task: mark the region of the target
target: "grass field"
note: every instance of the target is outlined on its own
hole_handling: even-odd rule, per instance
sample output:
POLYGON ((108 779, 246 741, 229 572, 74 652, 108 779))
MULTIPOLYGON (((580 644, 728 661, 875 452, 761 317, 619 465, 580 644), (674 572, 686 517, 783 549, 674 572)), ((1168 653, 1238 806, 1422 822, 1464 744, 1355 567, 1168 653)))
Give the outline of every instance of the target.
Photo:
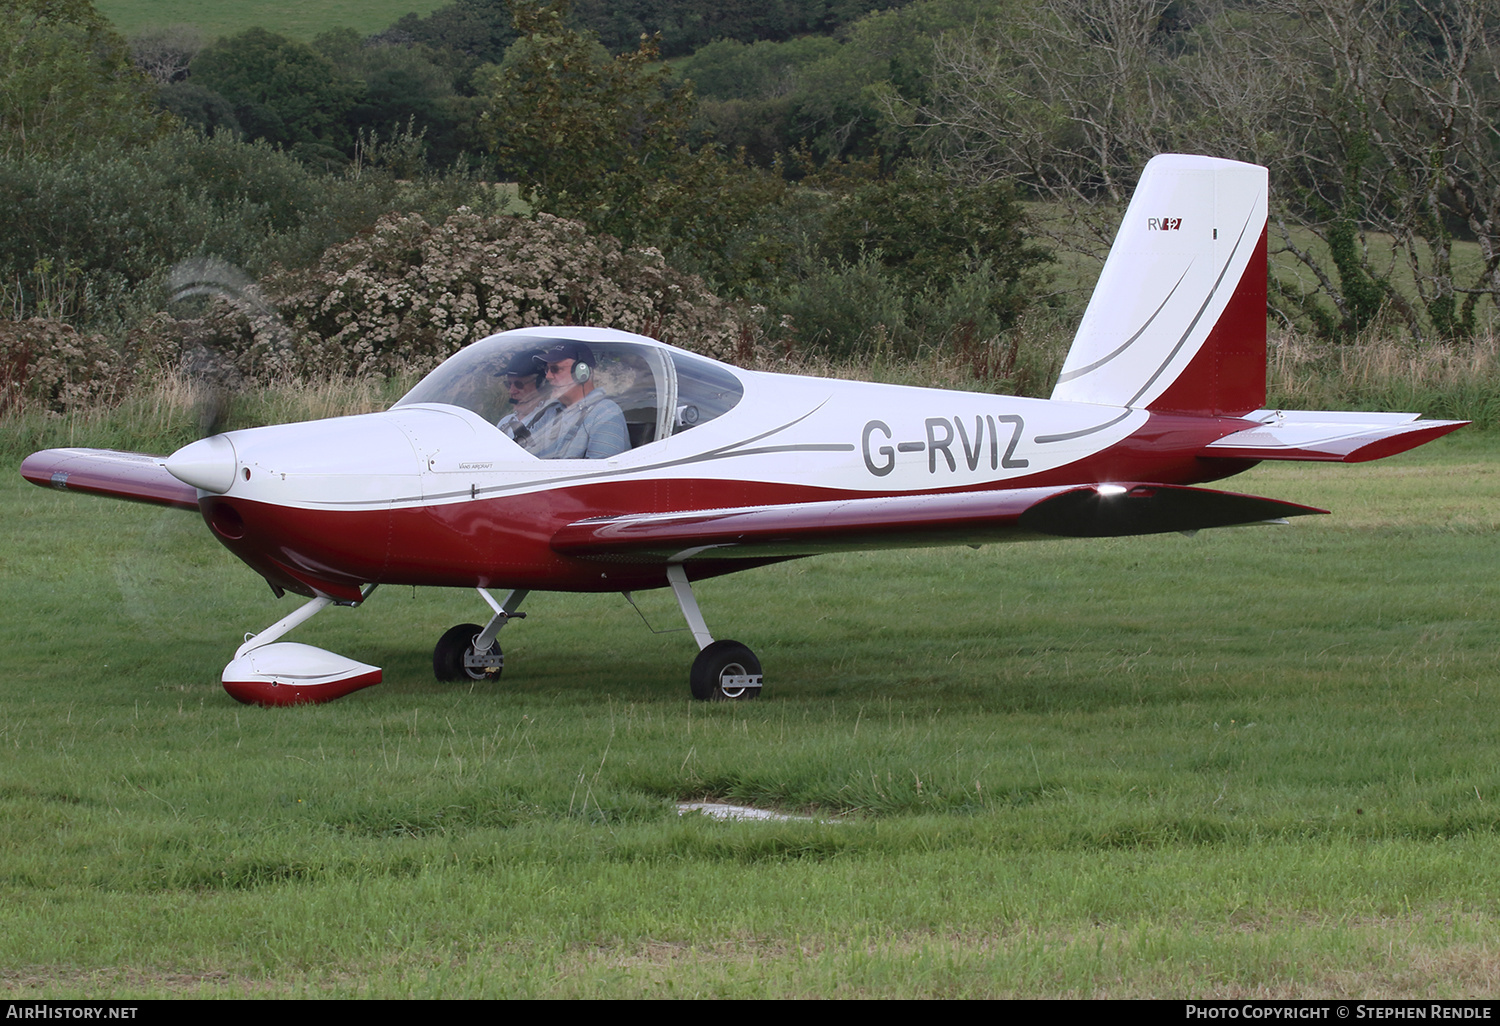
MULTIPOLYGON (((383 589, 362 610, 331 609, 292 636, 384 666, 386 683, 327 706, 266 710, 235 705, 216 682, 242 631, 259 630, 291 608, 214 543, 195 516, 34 489, 11 470, 0 483, 7 542, 0 549, 0 987, 9 997, 226 995, 513 996, 1493 996, 1500 992, 1500 766, 1497 762, 1500 434, 1467 431, 1403 457, 1357 467, 1262 465, 1229 486, 1334 510, 1291 525, 1153 538, 821 557, 705 583, 699 593, 711 626, 759 651, 770 683, 760 702, 706 706, 687 699, 688 636, 649 633, 620 597, 533 596, 528 619, 506 630, 507 674, 497 685, 453 687, 431 680, 430 647, 442 629, 482 613, 472 593, 383 589), (676 800, 733 800, 815 817, 811 822, 725 823, 676 815, 676 800)), ((679 625, 669 595, 638 597, 654 626, 679 625)))
POLYGON ((216 0, 95 0, 96 6, 126 36, 147 28, 186 24, 198 26, 210 39, 258 27, 306 41, 324 31, 339 27, 352 27, 367 35, 383 30, 410 11, 424 16, 443 4, 443 0, 278 0, 244 0, 230 5, 216 0))

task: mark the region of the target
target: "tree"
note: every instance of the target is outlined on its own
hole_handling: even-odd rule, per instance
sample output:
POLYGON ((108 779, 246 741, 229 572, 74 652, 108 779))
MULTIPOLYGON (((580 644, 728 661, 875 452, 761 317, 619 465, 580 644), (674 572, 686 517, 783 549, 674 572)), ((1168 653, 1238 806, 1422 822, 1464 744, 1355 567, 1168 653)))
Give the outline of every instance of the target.
POLYGON ((355 30, 346 28, 322 33, 311 42, 314 49, 331 60, 345 79, 362 84, 361 96, 347 114, 346 123, 354 132, 389 137, 399 130, 421 135, 433 166, 449 167, 458 159, 466 141, 461 133, 473 120, 473 99, 455 94, 453 69, 444 66, 435 52, 425 45, 377 42, 363 38, 355 30))
POLYGON ((1478 302, 1500 299, 1500 153, 1492 132, 1500 117, 1500 24, 1491 7, 1466 0, 1154 0, 1053 0, 1019 18, 942 38, 929 102, 891 102, 891 113, 922 133, 923 143, 972 180, 1012 176, 1036 193, 1057 201, 1091 230, 1086 244, 1101 252, 1140 168, 1158 151, 1202 152, 1261 163, 1272 169, 1272 224, 1282 252, 1301 263, 1314 283, 1311 290, 1288 279, 1273 282, 1273 299, 1289 314, 1309 314, 1328 332, 1351 337, 1388 312, 1415 338, 1463 336, 1476 330, 1478 302), (1453 254, 1460 235, 1477 242, 1482 260, 1465 273, 1453 254))
POLYGON ((488 84, 479 129, 504 172, 515 176, 534 203, 551 213, 579 220, 630 243, 657 231, 680 181, 692 177, 694 158, 686 146, 691 93, 670 83, 670 71, 658 63, 654 44, 645 39, 637 50, 611 58, 595 39, 566 25, 566 0, 512 0, 515 24, 520 37, 488 84))
MULTIPOLYGON (((1009 183, 996 181, 960 187, 948 178, 908 162, 888 178, 862 184, 834 207, 824 227, 822 244, 834 255, 852 263, 865 253, 873 254, 913 290, 943 288, 986 260, 1001 279, 1025 283, 1037 264, 1048 259, 1029 239, 1023 212, 1009 183)), ((1003 311, 1008 324, 1024 304, 1003 311)))
MULTIPOLYGON (((1172 147, 1166 138, 1184 119, 1169 84, 1170 62, 1163 50, 1162 21, 1175 0, 1055 0, 1047 5, 1018 9, 1016 18, 943 35, 937 42, 929 102, 921 103, 894 96, 888 100, 893 117, 923 132, 925 146, 955 173, 972 181, 1014 178, 1034 193, 1065 203, 1071 211, 1090 208, 1101 198, 1116 208, 1128 199, 1145 157, 1172 147)), ((1112 210, 1092 224, 1098 253, 1107 251, 1113 228, 1112 210)))
POLYGON ((577 0, 574 17, 577 25, 595 33, 612 53, 630 49, 642 35, 660 35, 663 52, 670 57, 682 56, 715 40, 730 39, 748 44, 760 40, 784 41, 816 34, 830 34, 873 10, 901 8, 910 0, 720 0, 710 3, 699 0, 577 0))
POLYGON ((180 81, 164 85, 158 95, 158 102, 161 107, 175 116, 184 124, 208 135, 223 131, 237 137, 245 133, 235 114, 233 105, 218 93, 190 81, 180 81))
POLYGON ((154 138, 169 126, 169 118, 153 108, 153 85, 133 67, 126 44, 88 0, 0 0, 0 156, 53 155, 103 144, 134 145, 154 138))
POLYGON ((376 42, 394 45, 417 43, 439 51, 446 51, 462 55, 473 65, 484 63, 498 64, 516 37, 505 0, 458 0, 421 17, 409 12, 376 38, 376 42))
MULTIPOLYGON (((1288 28, 1281 40, 1284 59, 1306 61, 1313 74, 1299 81, 1284 118, 1302 142, 1291 166, 1303 187, 1299 197, 1331 253, 1341 289, 1325 289, 1337 305, 1341 327, 1354 331, 1371 321, 1382 307, 1392 310, 1414 336, 1465 337, 1477 330, 1479 300, 1500 301, 1500 151, 1494 132, 1500 120, 1500 21, 1492 7, 1463 0, 1276 0, 1270 5, 1288 28), (1478 243, 1480 261, 1468 269, 1455 253, 1458 238, 1478 243), (1410 288, 1396 284, 1409 276, 1410 288)), ((1287 248, 1312 269, 1317 256, 1284 231, 1287 248)))
POLYGON ((586 324, 649 332, 716 356, 729 355, 739 326, 733 309, 706 289, 701 279, 675 271, 657 251, 625 248, 614 238, 589 233, 582 224, 545 215, 485 217, 464 208, 437 224, 415 214, 382 216, 372 229, 325 251, 317 267, 275 275, 269 284, 283 316, 307 342, 306 355, 322 354, 315 370, 360 373, 430 368, 466 344, 495 332, 548 323, 586 324))
POLYGON ((131 56, 136 66, 160 86, 185 80, 193 57, 202 50, 206 42, 201 31, 192 25, 184 24, 143 30, 130 39, 131 56))
POLYGON ((743 149, 760 165, 769 164, 777 155, 793 149, 799 141, 797 111, 806 94, 802 86, 805 69, 836 54, 841 44, 829 37, 810 37, 782 43, 765 40, 748 45, 731 39, 720 39, 703 47, 674 67, 680 80, 691 83, 698 101, 698 122, 709 126, 714 141, 731 153, 743 149))
POLYGON ((907 140, 886 115, 881 99, 890 94, 921 102, 932 73, 934 42, 943 32, 1004 18, 1014 0, 924 0, 870 14, 843 27, 837 36, 804 36, 781 42, 762 40, 747 44, 726 38, 707 44, 673 65, 681 79, 691 81, 699 101, 699 119, 728 153, 745 147, 759 164, 768 164, 773 154, 805 149, 819 160, 860 159, 880 154, 883 166, 890 169, 909 154, 907 140))
POLYGON ((319 143, 345 149, 354 141, 343 120, 362 94, 360 85, 341 74, 332 62, 309 46, 259 28, 252 28, 233 37, 223 38, 204 48, 191 62, 192 81, 217 92, 236 105, 236 116, 250 136, 285 145, 319 143))

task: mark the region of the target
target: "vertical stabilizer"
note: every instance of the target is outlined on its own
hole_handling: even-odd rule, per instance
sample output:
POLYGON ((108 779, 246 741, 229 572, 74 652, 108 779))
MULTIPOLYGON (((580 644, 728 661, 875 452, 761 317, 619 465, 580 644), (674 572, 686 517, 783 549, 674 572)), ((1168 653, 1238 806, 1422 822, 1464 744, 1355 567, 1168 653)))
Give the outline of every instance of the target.
POLYGON ((1267 267, 1267 171, 1260 166, 1209 157, 1171 154, 1156 156, 1144 170, 1054 390, 1052 399, 1205 415, 1243 414, 1263 407, 1265 398, 1267 267))

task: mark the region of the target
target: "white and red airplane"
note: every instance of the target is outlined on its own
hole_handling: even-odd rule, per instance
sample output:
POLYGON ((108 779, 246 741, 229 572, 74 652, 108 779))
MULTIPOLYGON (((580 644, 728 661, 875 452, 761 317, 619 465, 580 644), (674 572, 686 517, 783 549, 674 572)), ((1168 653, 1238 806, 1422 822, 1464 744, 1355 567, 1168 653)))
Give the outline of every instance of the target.
POLYGON ((531 590, 599 592, 671 587, 700 649, 691 671, 691 693, 701 699, 755 697, 762 686, 761 666, 747 646, 712 637, 692 593, 692 581, 788 559, 836 550, 1145 534, 1274 521, 1322 509, 1191 486, 1239 473, 1264 459, 1363 462, 1407 450, 1462 426, 1412 415, 1266 410, 1267 173, 1258 166, 1199 156, 1162 155, 1148 163, 1049 401, 744 371, 644 337, 599 327, 535 327, 490 336, 453 355, 386 412, 220 433, 166 457, 76 448, 41 451, 25 460, 21 473, 36 484, 200 511, 214 536, 282 594, 292 591, 312 600, 240 647, 222 678, 239 701, 272 704, 325 701, 380 681, 379 668, 278 638, 331 603, 359 605, 381 584, 475 588, 493 613, 486 624, 457 625, 437 642, 433 663, 438 679, 493 679, 504 667, 496 637, 531 590), (592 352, 592 368, 572 368, 619 407, 625 422, 624 450, 598 458, 541 459, 496 426, 510 411, 503 378, 516 359, 548 352, 592 352))

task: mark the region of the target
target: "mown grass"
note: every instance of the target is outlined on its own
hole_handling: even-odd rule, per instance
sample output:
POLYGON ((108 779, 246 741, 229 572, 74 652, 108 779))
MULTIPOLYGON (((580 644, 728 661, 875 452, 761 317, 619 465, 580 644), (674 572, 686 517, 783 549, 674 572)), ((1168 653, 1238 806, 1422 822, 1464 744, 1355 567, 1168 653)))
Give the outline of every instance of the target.
POLYGON ((367 35, 382 31, 410 11, 424 16, 443 4, 438 0, 321 0, 315 4, 293 0, 245 0, 231 5, 211 0, 96 0, 96 6, 123 34, 130 35, 148 28, 190 24, 202 30, 210 39, 258 27, 306 41, 327 30, 350 26, 367 35))
MULTIPOLYGON (((288 611, 190 515, 34 489, 12 472, 0 485, 6 613, 0 623, 0 980, 11 995, 734 996, 1459 996, 1496 994, 1500 770, 1494 759, 1499 435, 1467 431, 1403 457, 1361 467, 1262 466, 1229 486, 1334 509, 1291 526, 1152 538, 820 557, 705 583, 699 593, 712 627, 757 649, 771 681, 763 701, 706 707, 685 697, 690 638, 649 632, 619 597, 536 595, 506 635, 507 675, 498 686, 452 687, 431 680, 429 648, 442 629, 482 612, 472 593, 384 589, 359 610, 330 609, 294 637, 384 666, 386 683, 329 706, 262 711, 233 704, 216 682, 242 630, 258 630, 288 611), (729 799, 811 815, 815 822, 721 823, 675 814, 676 800, 729 799)), ((680 624, 669 595, 637 596, 654 627, 680 624)))

